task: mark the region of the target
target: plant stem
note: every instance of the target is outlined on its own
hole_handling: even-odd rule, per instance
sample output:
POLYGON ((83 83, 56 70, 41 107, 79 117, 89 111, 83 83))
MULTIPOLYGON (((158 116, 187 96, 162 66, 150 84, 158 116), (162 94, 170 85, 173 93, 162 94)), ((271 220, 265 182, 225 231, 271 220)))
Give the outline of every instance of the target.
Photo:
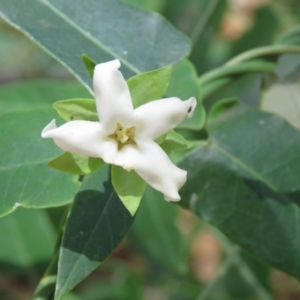
POLYGON ((50 262, 34 293, 33 300, 50 300, 54 299, 56 283, 58 267, 58 264, 60 248, 64 231, 65 223, 71 206, 69 204, 66 208, 65 212, 62 217, 60 224, 59 230, 55 246, 54 253, 50 262))
POLYGON ((195 44, 201 36, 209 23, 214 14, 222 0, 212 0, 207 2, 208 4, 206 8, 202 18, 199 18, 199 19, 190 36, 193 45, 194 44, 195 44))
POLYGON ((239 55, 228 61, 225 65, 226 66, 231 66, 256 58, 264 56, 280 55, 281 54, 295 53, 300 54, 300 46, 281 46, 275 45, 277 46, 269 46, 259 47, 245 52, 239 55))
POLYGON ((228 66, 226 65, 212 70, 199 77, 198 82, 199 84, 203 85, 211 82, 215 80, 220 78, 236 76, 247 73, 264 72, 269 72, 273 71, 275 67, 275 63, 268 62, 260 60, 255 60, 250 62, 246 62, 236 65, 232 65, 228 66))
POLYGON ((254 60, 249 62, 244 62, 238 65, 226 66, 227 65, 212 70, 204 74, 198 78, 198 83, 202 90, 202 95, 203 99, 204 99, 221 88, 229 84, 232 80, 238 76, 244 75, 249 73, 253 73, 272 72, 275 67, 275 63, 265 61, 261 60, 254 60))

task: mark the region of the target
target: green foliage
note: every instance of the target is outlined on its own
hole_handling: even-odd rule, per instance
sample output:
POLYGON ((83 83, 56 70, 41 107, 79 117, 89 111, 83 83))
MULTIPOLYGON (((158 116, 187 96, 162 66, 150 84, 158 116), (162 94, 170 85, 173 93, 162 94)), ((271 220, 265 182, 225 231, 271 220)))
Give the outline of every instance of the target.
POLYGON ((1 241, 0 256, 0 270, 5 270, 8 274, 15 272, 23 274, 28 271, 33 280, 35 276, 38 276, 36 267, 40 264, 48 261, 51 257, 53 251, 53 247, 55 239, 55 231, 45 211, 39 210, 32 210, 19 208, 16 212, 0 219, 0 237, 1 241))
POLYGON ((145 191, 146 184, 144 180, 134 171, 129 171, 129 172, 118 166, 112 165, 111 168, 112 183, 115 191, 121 200, 124 205, 128 210, 132 216, 134 216, 139 206, 142 197, 145 191))
POLYGON ((54 103, 53 106, 57 112, 65 121, 78 120, 99 121, 99 119, 96 108, 96 104, 94 99, 70 99, 66 100, 62 100, 54 103))
POLYGON ((0 90, 0 94, 1 114, 10 112, 43 108, 50 107, 52 103, 62 99, 80 97, 85 98, 90 96, 86 89, 79 84, 74 82, 64 81, 64 82, 53 80, 41 79, 43 80, 29 80, 1 85, 0 90))
POLYGON ((179 223, 179 209, 174 205, 165 201, 164 200, 161 194, 149 187, 148 187, 144 196, 131 232, 131 238, 134 245, 147 255, 155 262, 163 265, 179 274, 184 274, 187 270, 187 248, 188 250, 187 239, 184 238, 176 225, 179 223))
POLYGON ((94 270, 102 261, 108 257, 124 237, 131 226, 133 218, 121 202, 110 183, 109 168, 106 164, 96 172, 84 180, 80 190, 77 194, 67 220, 65 231, 60 250, 58 269, 58 274, 55 299, 59 300, 75 286, 94 270))
POLYGON ((34 41, 48 53, 59 61, 87 87, 91 90, 91 82, 89 76, 80 60, 84 53, 98 62, 102 62, 119 58, 123 66, 122 70, 127 77, 137 73, 143 72, 177 62, 187 54, 190 48, 188 39, 173 28, 162 18, 152 13, 140 11, 125 5, 115 0, 89 1, 88 6, 80 0, 53 0, 49 1, 33 0, 27 1, 22 13, 15 13, 22 9, 18 0, 7 1, 1 0, 0 4, 1 16, 12 25, 18 28, 34 41), (136 34, 135 28, 139 29, 140 34, 136 34), (31 26, 33 19, 36 26, 31 26))
MULTIPOLYGON (((144 299, 160 298, 193 300, 272 299, 294 297, 278 294, 278 282, 268 265, 300 279, 300 253, 298 229, 300 180, 299 45, 299 10, 296 1, 270 1, 265 6, 249 1, 247 8, 238 5, 233 9, 227 0, 94 0, 88 1, 72 0, 0 0, 0 16, 60 63, 85 86, 61 80, 68 74, 10 27, 0 22, 0 62, 1 68, 0 107, 0 191, 0 241, 0 298, 22 300, 29 298, 26 293, 13 293, 21 284, 13 284, 19 275, 29 291, 36 283, 47 260, 51 261, 35 292, 34 299, 52 300, 56 289, 55 300, 144 299), (164 201, 161 194, 148 187, 134 171, 128 172, 117 166, 110 168, 101 160, 58 150, 52 140, 41 139, 41 130, 55 115, 52 104, 64 121, 79 120, 99 121, 95 101, 91 99, 93 70, 96 64, 118 58, 122 63, 121 71, 127 80, 135 107, 163 97, 198 98, 194 118, 186 119, 179 127, 179 133, 172 131, 155 140, 174 161, 179 161, 179 167, 187 171, 187 181, 180 191, 182 199, 179 204, 205 221, 201 223, 175 205, 164 201), (205 258, 205 248, 207 256, 219 251, 213 262, 216 269, 212 281, 196 273, 197 257, 205 258), (212 230, 220 245, 214 246, 202 241, 195 250, 194 242, 212 225, 227 236, 212 230), (129 238, 108 261, 88 277, 113 251, 133 226, 129 238), (22 80, 28 78, 47 76, 59 79, 22 80), (70 293, 72 288, 85 279, 85 283, 70 293), (189 36, 191 40, 174 28, 169 22, 189 36), (53 208, 44 211, 23 208, 53 208), (59 233, 54 244, 54 227, 59 233), (5 84, 15 79, 23 81, 5 84), (274 282, 273 287, 268 280, 272 277, 274 282), (72 206, 65 205, 74 201, 72 206)), ((206 268, 200 263, 201 272, 206 268)))
POLYGON ((14 112, 0 115, 0 126, 4 132, 0 138, 0 142, 1 146, 0 151, 0 190, 5 191, 2 195, 0 206, 0 216, 8 213, 20 206, 31 208, 42 208, 63 205, 72 201, 74 193, 79 189, 79 184, 75 178, 48 168, 46 164, 51 159, 58 155, 60 151, 54 144, 53 141, 41 139, 41 129, 54 117, 53 110, 46 108, 21 112, 14 112))
POLYGON ((54 159, 49 162, 48 161, 48 166, 61 171, 76 175, 81 175, 88 174, 94 172, 105 163, 104 162, 101 158, 86 157, 82 155, 73 153, 66 152, 54 159))
POLYGON ((135 108, 150 101, 161 99, 165 93, 169 84, 170 79, 172 71, 172 66, 170 65, 160 69, 148 72, 132 77, 127 81, 130 91, 132 98, 133 105, 135 108))
POLYGON ((181 135, 176 132, 177 131, 172 130, 166 135, 163 141, 160 145, 165 152, 169 153, 173 151, 178 150, 188 149, 192 147, 192 143, 188 141, 181 135))
POLYGON ((300 165, 300 134, 280 118, 257 110, 240 103, 230 105, 226 102, 217 104, 210 115, 208 125, 209 139, 206 146, 192 151, 179 165, 188 171, 188 180, 181 193, 183 200, 181 204, 191 209, 198 215, 217 227, 234 241, 262 260, 295 276, 300 278, 300 269, 297 259, 300 249, 294 237, 297 230, 297 221, 300 213, 297 198, 300 187, 299 169, 300 165), (289 140, 284 142, 279 140, 289 135, 289 140))
POLYGON ((197 74, 195 68, 191 63, 191 62, 186 59, 178 63, 174 66, 170 83, 166 92, 167 96, 173 96, 175 95, 180 98, 185 100, 191 97, 196 97, 197 101, 197 106, 195 109, 193 118, 188 118, 183 121, 179 126, 179 128, 184 128, 197 130, 201 129, 204 125, 205 119, 205 110, 202 104, 202 92, 197 82, 197 74))

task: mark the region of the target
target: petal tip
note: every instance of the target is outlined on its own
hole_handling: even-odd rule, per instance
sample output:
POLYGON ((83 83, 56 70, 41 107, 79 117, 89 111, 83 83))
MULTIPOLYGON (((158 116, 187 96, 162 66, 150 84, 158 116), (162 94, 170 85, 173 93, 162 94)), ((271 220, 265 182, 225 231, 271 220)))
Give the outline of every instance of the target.
POLYGON ((181 200, 181 198, 178 193, 177 193, 176 197, 174 194, 174 197, 169 197, 165 195, 164 194, 164 199, 169 202, 177 202, 181 200))
POLYGON ((197 101, 195 97, 192 97, 187 100, 186 101, 188 102, 189 106, 188 111, 187 118, 191 118, 193 116, 194 112, 195 109, 197 105, 197 101))
POLYGON ((51 134, 50 134, 52 130, 57 128, 56 124, 56 120, 54 118, 42 131, 41 135, 43 138, 47 138, 51 137, 51 134))
POLYGON ((96 73, 101 70, 103 69, 107 70, 108 69, 119 69, 121 65, 120 61, 117 59, 114 60, 98 64, 95 66, 94 73, 96 73))

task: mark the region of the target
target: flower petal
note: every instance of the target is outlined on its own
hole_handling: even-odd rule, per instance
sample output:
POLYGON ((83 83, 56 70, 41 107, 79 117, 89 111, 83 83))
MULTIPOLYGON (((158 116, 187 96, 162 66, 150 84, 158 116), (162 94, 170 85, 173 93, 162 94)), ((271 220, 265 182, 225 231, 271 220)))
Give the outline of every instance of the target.
POLYGON ((177 125, 183 121, 185 117, 191 117, 195 108, 197 104, 196 99, 193 97, 185 101, 181 101, 179 98, 173 97, 160 100, 149 102, 135 109, 134 111, 138 126, 136 132, 136 138, 148 138, 155 139, 175 128, 177 125))
POLYGON ((187 172, 179 168, 171 162, 166 153, 154 142, 150 140, 139 141, 138 145, 125 145, 119 152, 116 159, 113 164, 119 165, 128 170, 134 169, 150 186, 164 194, 165 199, 168 201, 179 201, 180 197, 178 191, 184 184, 186 180, 186 176, 187 172))
POLYGON ((120 66, 120 62, 118 59, 96 65, 94 72, 93 82, 98 114, 102 125, 107 129, 108 133, 112 133, 116 129, 116 125, 118 122, 127 127, 133 126, 132 120, 133 118, 133 107, 130 92, 127 84, 121 73, 118 69, 120 66))
POLYGON ((42 130, 42 138, 52 138, 57 146, 62 149, 69 152, 81 154, 90 157, 97 157, 102 158, 105 162, 110 163, 114 160, 118 150, 117 142, 106 137, 105 131, 100 123, 96 122, 77 120, 68 122, 59 127, 56 126, 55 120, 53 120, 42 130))

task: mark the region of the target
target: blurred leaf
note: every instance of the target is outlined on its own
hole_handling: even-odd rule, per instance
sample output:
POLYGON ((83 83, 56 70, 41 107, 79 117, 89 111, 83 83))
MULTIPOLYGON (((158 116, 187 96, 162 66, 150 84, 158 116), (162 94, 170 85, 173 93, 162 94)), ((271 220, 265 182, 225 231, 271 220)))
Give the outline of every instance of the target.
POLYGON ((277 76, 273 75, 265 76, 262 96, 260 102, 260 106, 262 110, 274 113, 280 116, 292 125, 298 129, 300 129, 300 65, 289 74, 284 76, 277 72, 277 76))
POLYGON ((190 47, 188 39, 157 14, 141 11, 114 0, 91 0, 88 5, 80 0, 27 0, 26 4, 17 0, 0 0, 1 14, 2 18, 25 34, 72 72, 82 83, 92 91, 90 78, 80 59, 84 53, 99 63, 117 58, 122 62, 122 69, 126 77, 130 75, 165 66, 165 65, 175 63, 187 55, 190 47), (36 24, 32 27, 32 19, 36 24))
POLYGON ((157 100, 161 99, 165 93, 169 83, 172 71, 172 66, 168 65, 160 69, 140 74, 129 78, 127 82, 129 87, 132 99, 133 105, 135 108, 150 101, 157 100))
POLYGON ((70 293, 68 294, 64 297, 63 298, 62 300, 84 300, 77 295, 72 293, 70 293))
POLYGON ((56 293, 56 300, 60 299, 88 275, 106 259, 122 240, 131 226, 133 219, 116 194, 110 182, 109 175, 109 165, 104 165, 100 170, 87 177, 82 184, 81 190, 76 197, 67 220, 66 227, 60 251, 60 255, 58 269, 58 275, 56 293))
POLYGON ((9 272, 16 268, 29 268, 41 263, 46 262, 51 258, 55 240, 55 231, 46 213, 41 210, 33 210, 23 209, 19 208, 15 213, 0 219, 0 238, 1 242, 0 253, 0 269, 4 263, 4 267, 9 264, 9 272))
POLYGON ((183 121, 179 126, 179 128, 185 128, 197 130, 201 129, 204 125, 205 119, 205 111, 202 105, 202 98, 201 91, 198 84, 197 80, 197 74, 195 69, 191 62, 185 59, 174 66, 169 86, 166 92, 166 94, 170 97, 176 96, 183 100, 185 100, 191 97, 195 97, 198 103, 192 118, 188 118, 183 121))
POLYGON ((257 261, 237 246, 233 244, 226 238, 218 232, 216 232, 219 240, 222 244, 226 257, 221 266, 218 273, 218 277, 214 279, 211 290, 215 300, 224 295, 228 295, 228 299, 248 299, 255 296, 262 300, 272 300, 273 298, 270 291, 270 269, 265 265, 257 261))
POLYGON ((53 104, 53 106, 57 112, 65 121, 78 120, 99 121, 99 119, 96 108, 96 104, 94 99, 68 99, 64 100, 58 101, 53 104))
POLYGON ((89 97, 90 95, 83 86, 77 83, 68 81, 62 81, 48 80, 42 79, 44 80, 29 80, 20 82, 5 84, 0 86, 0 100, 1 114, 9 112, 50 107, 54 102, 65 98, 83 97, 89 97))
POLYGON ((111 259, 105 264, 106 268, 102 268, 106 274, 100 281, 96 279, 93 283, 91 279, 80 291, 80 294, 83 300, 106 300, 110 299, 117 300, 124 300, 128 299, 133 300, 138 300, 142 299, 142 282, 141 276, 132 269, 130 265, 123 264, 120 260, 115 261, 111 259), (108 271, 112 272, 111 276, 107 276, 108 271), (109 266, 112 270, 108 269, 109 266))
POLYGON ((255 21, 252 28, 243 35, 233 46, 231 56, 234 56, 250 49, 270 44, 272 43, 273 37, 279 25, 278 19, 270 7, 265 6, 255 12, 255 21))
POLYGON ((88 174, 94 172, 104 164, 104 162, 101 158, 88 157, 78 154, 74 153, 66 152, 47 163, 49 164, 48 165, 48 166, 61 171, 76 175, 81 175, 88 174))
POLYGON ((181 191, 183 200, 179 203, 191 209, 198 215, 218 228, 234 241, 263 261, 290 274, 300 278, 300 250, 298 234, 298 221, 300 214, 299 202, 300 184, 300 133, 289 125, 279 117, 258 111, 243 104, 239 103, 229 106, 220 102, 211 112, 208 124, 209 140, 206 146, 190 152, 179 166, 188 171, 188 179, 181 191), (215 114, 217 108, 219 113, 223 106, 223 113, 215 114))
POLYGON ((178 222, 179 213, 178 209, 175 205, 164 200, 162 194, 149 187, 147 187, 131 231, 135 243, 148 255, 153 259, 174 271, 182 274, 187 271, 187 247, 186 242, 179 230, 176 223, 178 222))
POLYGON ((124 205, 128 210, 133 217, 139 206, 142 197, 145 191, 146 186, 146 182, 133 170, 129 171, 124 170, 123 168, 115 165, 111 165, 111 170, 112 182, 114 189, 124 205))
POLYGON ((60 151, 53 141, 40 138, 43 127, 53 118, 54 109, 42 109, 29 111, 10 113, 0 115, 0 125, 2 132, 0 139, 0 189, 2 193, 0 203, 0 216, 11 212, 19 206, 31 208, 41 208, 64 205, 71 202, 74 194, 79 189, 79 184, 73 176, 68 175, 58 172, 47 167, 46 163, 51 159, 58 155, 60 151))
POLYGON ((167 0, 121 0, 121 2, 131 5, 140 9, 146 10, 153 11, 161 12, 165 5, 167 0))
POLYGON ((298 25, 287 31, 286 31, 277 37, 275 41, 275 44, 286 45, 295 45, 299 44, 300 40, 300 26, 298 25))

